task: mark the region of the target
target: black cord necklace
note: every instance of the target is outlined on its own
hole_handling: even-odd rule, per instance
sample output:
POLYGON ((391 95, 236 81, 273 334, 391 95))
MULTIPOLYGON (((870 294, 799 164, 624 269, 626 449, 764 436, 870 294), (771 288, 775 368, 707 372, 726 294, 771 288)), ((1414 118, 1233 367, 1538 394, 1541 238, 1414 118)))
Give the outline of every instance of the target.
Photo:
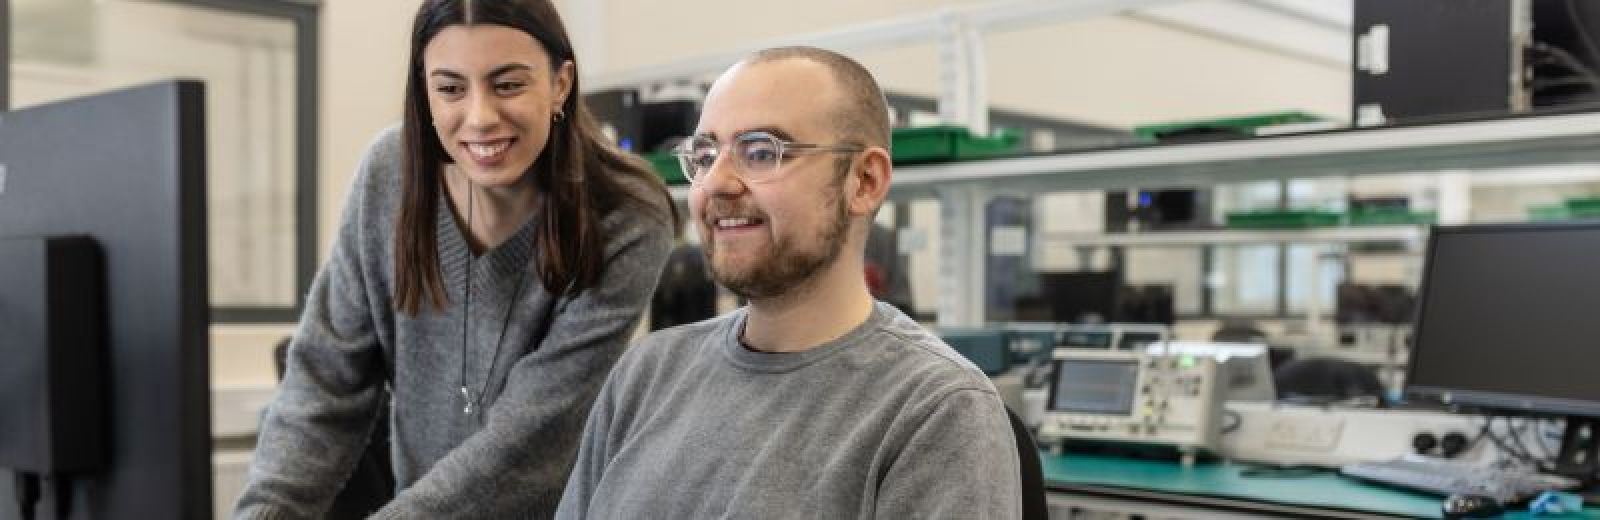
POLYGON ((474 192, 468 180, 467 187, 468 195, 467 228, 468 256, 466 264, 466 271, 462 318, 461 365, 460 363, 459 389, 463 402, 463 415, 472 415, 476 409, 481 408, 483 396, 486 391, 496 366, 506 330, 509 326, 510 318, 523 289, 527 269, 523 268, 519 271, 514 294, 509 302, 495 344, 495 348, 488 368, 475 397, 469 389, 467 382, 467 365, 469 320, 473 271, 473 254, 471 250, 471 238, 474 209, 474 192))

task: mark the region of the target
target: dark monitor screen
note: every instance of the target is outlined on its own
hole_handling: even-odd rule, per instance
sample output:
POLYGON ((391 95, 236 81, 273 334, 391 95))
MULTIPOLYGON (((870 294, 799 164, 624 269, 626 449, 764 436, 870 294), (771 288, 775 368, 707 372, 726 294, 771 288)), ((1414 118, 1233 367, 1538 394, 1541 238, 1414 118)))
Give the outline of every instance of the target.
MULTIPOLYGON (((212 515, 207 266, 206 250, 204 89, 198 81, 170 81, 37 106, 0 115, 0 237, 86 236, 98 244, 103 259, 106 392, 106 467, 70 477, 69 518, 207 518, 212 515)), ((0 468, 0 520, 18 518, 13 468, 0 468)), ((25 286, 0 283, 0 324, 9 319, 7 298, 24 298, 25 286)), ((0 429, 36 426, 11 417, 0 417, 0 429)), ((48 499, 36 510, 42 518, 61 516, 48 499)), ((8 339, 0 326, 0 352, 6 351, 8 339)), ((19 382, 0 379, 0 392, 19 382)))
POLYGON ((1119 341, 1118 348, 1122 350, 1131 350, 1138 349, 1163 340, 1166 336, 1160 332, 1132 331, 1123 333, 1119 341))
POLYGON ((1134 400, 1139 366, 1137 361, 1062 359, 1055 362, 1055 381, 1050 393, 1050 411, 1112 415, 1126 415, 1131 412, 1134 400))
POLYGON ((1451 403, 1519 411, 1600 417, 1600 316, 1600 223, 1475 226, 1436 229, 1430 238, 1407 385, 1408 393, 1451 403))
POLYGON ((1108 330, 1103 331, 1068 331, 1062 334, 1060 345, 1066 347, 1089 348, 1111 348, 1114 334, 1108 330))
POLYGON ((1098 316, 1100 322, 1110 322, 1119 319, 1116 315, 1122 283, 1122 278, 1119 271, 1079 271, 1075 272, 1049 272, 1039 274, 1041 297, 1050 303, 1053 321, 1060 323, 1083 323, 1088 315, 1098 316))

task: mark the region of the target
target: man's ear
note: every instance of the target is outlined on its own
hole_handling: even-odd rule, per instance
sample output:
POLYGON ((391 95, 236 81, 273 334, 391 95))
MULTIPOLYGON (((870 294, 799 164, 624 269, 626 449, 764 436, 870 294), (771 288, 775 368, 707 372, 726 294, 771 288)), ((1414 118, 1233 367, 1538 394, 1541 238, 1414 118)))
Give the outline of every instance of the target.
POLYGON ((888 151, 880 147, 869 147, 849 172, 849 177, 848 210, 850 215, 870 217, 883 202, 888 194, 892 178, 892 162, 888 151))

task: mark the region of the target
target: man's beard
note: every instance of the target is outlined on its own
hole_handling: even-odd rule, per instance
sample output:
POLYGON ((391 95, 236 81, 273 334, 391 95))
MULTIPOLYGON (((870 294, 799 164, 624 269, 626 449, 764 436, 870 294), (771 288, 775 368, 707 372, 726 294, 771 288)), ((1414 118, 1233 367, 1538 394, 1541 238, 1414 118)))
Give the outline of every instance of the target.
POLYGON ((819 249, 801 252, 795 244, 794 236, 776 237, 764 258, 751 259, 751 266, 741 272, 719 269, 715 256, 714 240, 705 244, 704 251, 713 275, 717 282, 739 296, 749 300, 769 299, 785 295, 805 283, 834 262, 842 251, 848 220, 842 195, 835 192, 833 217, 817 238, 819 249))

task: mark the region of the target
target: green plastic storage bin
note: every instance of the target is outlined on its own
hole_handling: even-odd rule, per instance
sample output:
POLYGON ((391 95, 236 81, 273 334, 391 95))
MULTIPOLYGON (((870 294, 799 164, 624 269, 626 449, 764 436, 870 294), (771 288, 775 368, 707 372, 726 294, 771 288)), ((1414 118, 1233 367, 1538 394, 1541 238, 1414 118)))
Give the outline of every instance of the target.
POLYGON ((1437 211, 1418 211, 1414 212, 1405 210, 1352 210, 1349 214, 1349 223, 1353 226, 1409 225, 1425 225, 1437 223, 1437 211))
POLYGON ((1588 219, 1595 218, 1600 218, 1600 198, 1574 198, 1566 200, 1564 206, 1568 214, 1569 218, 1588 219))
POLYGON ((667 185, 683 185, 689 183, 676 156, 670 153, 653 153, 642 156, 654 169, 667 185))
POLYGON ((1289 210, 1281 211, 1232 212, 1227 215, 1227 227, 1242 229, 1298 229, 1339 226, 1344 216, 1337 212, 1310 210, 1289 210))
POLYGON ((1541 222, 1548 221, 1558 221, 1567 220, 1572 217, 1565 205, 1539 205, 1527 207, 1528 220, 1541 222))
POLYGON ((1258 128, 1278 125, 1319 121, 1318 117, 1298 111, 1289 111, 1236 117, 1171 122, 1142 125, 1134 128, 1134 134, 1143 141, 1154 142, 1171 137, 1199 134, 1228 135, 1243 137, 1252 136, 1258 128))
POLYGON ((895 165, 942 161, 979 159, 1011 154, 1019 151, 1021 139, 1018 133, 1009 129, 1001 129, 987 137, 974 137, 965 127, 945 125, 939 126, 894 129, 892 135, 892 154, 895 165))

